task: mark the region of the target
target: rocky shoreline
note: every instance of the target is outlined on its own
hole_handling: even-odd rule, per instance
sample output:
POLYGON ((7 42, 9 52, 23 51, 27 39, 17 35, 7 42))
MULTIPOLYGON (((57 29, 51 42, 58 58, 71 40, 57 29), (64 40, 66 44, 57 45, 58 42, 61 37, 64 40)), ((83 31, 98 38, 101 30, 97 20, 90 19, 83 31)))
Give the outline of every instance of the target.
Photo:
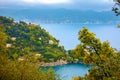
POLYGON ((68 64, 73 63, 79 64, 78 63, 82 64, 86 64, 82 62, 75 62, 77 61, 73 62, 69 62, 66 60, 57 60, 56 62, 44 63, 46 62, 41 62, 36 65, 41 66, 45 66, 43 67, 50 66, 56 66, 68 64))
POLYGON ((63 60, 58 60, 55 62, 51 62, 49 63, 41 62, 36 65, 42 66, 46 66, 44 67, 49 66, 55 66, 68 64, 68 62, 63 60))

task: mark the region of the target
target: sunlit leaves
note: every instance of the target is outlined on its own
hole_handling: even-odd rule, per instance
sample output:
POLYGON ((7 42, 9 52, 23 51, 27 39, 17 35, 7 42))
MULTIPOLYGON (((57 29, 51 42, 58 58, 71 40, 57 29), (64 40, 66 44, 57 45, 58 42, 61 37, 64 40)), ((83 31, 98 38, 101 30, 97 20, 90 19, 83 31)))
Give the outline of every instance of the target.
POLYGON ((115 49, 111 47, 109 42, 108 41, 102 42, 97 38, 96 38, 94 33, 90 32, 87 28, 83 28, 83 30, 80 30, 79 33, 79 38, 78 38, 80 41, 80 45, 79 45, 74 49, 76 53, 75 55, 79 56, 77 55, 80 54, 85 54, 83 55, 84 59, 84 63, 88 64, 92 64, 92 66, 90 70, 89 71, 89 75, 88 73, 85 77, 86 80, 118 80, 119 78, 119 76, 118 76, 120 73, 119 74, 120 68, 120 58, 119 58, 120 56, 118 56, 119 54, 118 52, 116 55, 115 49))
POLYGON ((0 54, 0 80, 60 80, 59 76, 56 74, 55 73, 53 70, 54 69, 50 69, 47 71, 43 71, 39 70, 39 66, 36 66, 33 62, 29 62, 31 61, 27 59, 28 60, 20 61, 16 61, 18 60, 12 61, 7 59, 6 56, 0 54))

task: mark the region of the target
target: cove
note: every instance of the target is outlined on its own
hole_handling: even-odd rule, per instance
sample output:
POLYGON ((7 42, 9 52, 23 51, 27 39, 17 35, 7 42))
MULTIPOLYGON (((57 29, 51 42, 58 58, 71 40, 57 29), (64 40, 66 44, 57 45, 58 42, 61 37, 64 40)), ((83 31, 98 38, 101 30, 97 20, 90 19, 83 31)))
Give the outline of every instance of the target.
POLYGON ((90 67, 88 67, 84 64, 80 64, 79 62, 79 64, 71 63, 72 64, 61 65, 52 67, 55 71, 58 75, 59 73, 60 78, 63 80, 72 80, 72 77, 84 76, 87 72, 88 74, 88 71, 90 67))
MULTIPOLYGON (((119 24, 41 24, 41 27, 45 28, 47 31, 57 39, 60 40, 60 45, 63 45, 64 46, 66 50, 74 49, 76 46, 76 45, 80 44, 80 41, 78 39, 78 31, 82 29, 82 27, 84 27, 88 28, 91 32, 95 33, 97 38, 99 38, 103 43, 103 41, 107 41, 111 43, 109 44, 114 48, 118 49, 119 51, 120 47, 119 44, 118 44, 120 40, 119 33, 120 35, 120 28, 117 28, 117 25, 119 24)), ((59 74, 61 79, 64 80, 72 80, 72 77, 83 76, 87 73, 88 73, 89 68, 87 68, 85 64, 65 64, 67 65, 57 66, 56 66, 52 68, 56 71, 55 72, 59 74)))

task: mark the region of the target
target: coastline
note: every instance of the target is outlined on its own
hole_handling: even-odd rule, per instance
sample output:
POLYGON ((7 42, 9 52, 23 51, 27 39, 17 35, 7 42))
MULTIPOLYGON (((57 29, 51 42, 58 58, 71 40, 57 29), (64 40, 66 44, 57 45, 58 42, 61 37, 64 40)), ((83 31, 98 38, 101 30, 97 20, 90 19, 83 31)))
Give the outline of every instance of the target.
POLYGON ((48 63, 43 62, 37 63, 38 66, 47 67, 49 66, 50 67, 56 66, 69 64, 73 63, 80 64, 86 64, 82 62, 75 62, 77 61, 71 62, 66 61, 68 60, 57 60, 56 62, 52 62, 48 63))
POLYGON ((68 64, 69 63, 65 60, 57 60, 56 62, 44 63, 46 62, 41 62, 36 65, 41 66, 45 66, 43 67, 50 66, 55 66, 68 64))

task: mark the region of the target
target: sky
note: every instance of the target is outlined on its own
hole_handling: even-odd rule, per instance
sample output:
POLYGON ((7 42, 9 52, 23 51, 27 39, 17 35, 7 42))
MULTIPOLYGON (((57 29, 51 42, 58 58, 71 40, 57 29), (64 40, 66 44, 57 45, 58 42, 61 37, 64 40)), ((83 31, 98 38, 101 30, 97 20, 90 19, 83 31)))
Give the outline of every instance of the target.
POLYGON ((44 9, 45 8, 59 8, 72 9, 87 10, 107 10, 111 9, 111 8, 114 4, 113 0, 0 0, 0 8, 17 8, 15 7, 19 8, 17 7, 24 8, 35 7, 44 9))

